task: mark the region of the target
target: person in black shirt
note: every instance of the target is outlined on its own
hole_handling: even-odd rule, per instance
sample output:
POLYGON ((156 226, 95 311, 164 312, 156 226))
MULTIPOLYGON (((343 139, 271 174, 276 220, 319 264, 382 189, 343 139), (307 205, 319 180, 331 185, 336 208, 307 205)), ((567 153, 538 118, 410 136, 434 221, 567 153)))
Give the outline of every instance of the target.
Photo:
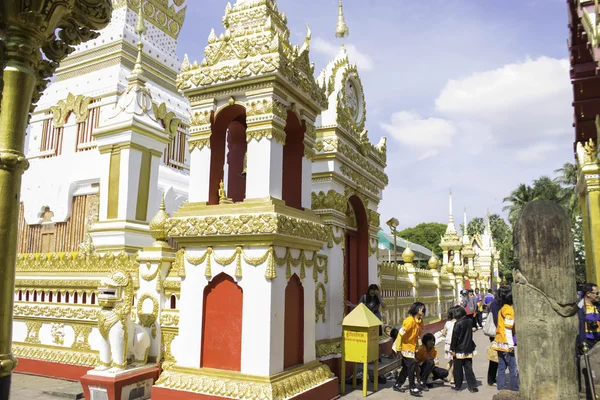
POLYGON ((472 316, 468 315, 463 308, 458 308, 455 315, 457 321, 454 326, 450 348, 451 353, 454 358, 454 377, 455 385, 452 389, 458 391, 462 390, 463 374, 463 370, 466 378, 469 391, 473 393, 478 392, 476 379, 472 367, 472 360, 476 346, 473 340, 473 320, 472 316))
MULTIPOLYGON (((381 320, 382 318, 380 309, 385 309, 386 305, 381 297, 380 293, 379 288, 376 284, 371 284, 368 289, 367 294, 362 295, 359 300, 359 303, 363 303, 376 316, 381 320)), ((346 305, 350 307, 356 307, 356 305, 347 300, 346 305)), ((382 327, 380 326, 379 330, 380 330, 379 334, 382 335, 382 327)))

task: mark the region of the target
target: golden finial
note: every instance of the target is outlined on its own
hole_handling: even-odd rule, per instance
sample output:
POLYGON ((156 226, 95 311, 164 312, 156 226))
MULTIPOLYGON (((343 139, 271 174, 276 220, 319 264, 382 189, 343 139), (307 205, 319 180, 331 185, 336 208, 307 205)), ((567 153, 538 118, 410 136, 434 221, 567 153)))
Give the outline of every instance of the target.
POLYGON ((339 0, 338 9, 338 21, 336 27, 335 34, 337 38, 344 38, 348 36, 349 34, 349 30, 344 17, 343 12, 343 7, 342 0, 339 0))
POLYGON ((410 248, 410 246, 408 240, 406 240, 406 247, 402 254, 403 261, 407 264, 412 263, 414 260, 414 253, 410 248))
POLYGON ((152 219, 149 224, 150 233, 155 240, 152 247, 170 247, 167 243, 168 234, 167 233, 167 227, 169 216, 166 211, 165 200, 164 194, 163 193, 159 210, 156 215, 152 219))
POLYGON ((428 262, 428 265, 431 270, 437 270, 439 266, 439 261, 433 250, 434 249, 431 249, 432 255, 428 262))
POLYGON ((138 20, 135 27, 135 31, 138 35, 139 39, 137 45, 138 51, 136 61, 134 68, 131 73, 132 76, 141 75, 143 74, 142 61, 142 48, 143 50, 142 35, 145 33, 146 29, 144 21, 143 12, 143 2, 144 1, 140 0, 138 14, 138 20))

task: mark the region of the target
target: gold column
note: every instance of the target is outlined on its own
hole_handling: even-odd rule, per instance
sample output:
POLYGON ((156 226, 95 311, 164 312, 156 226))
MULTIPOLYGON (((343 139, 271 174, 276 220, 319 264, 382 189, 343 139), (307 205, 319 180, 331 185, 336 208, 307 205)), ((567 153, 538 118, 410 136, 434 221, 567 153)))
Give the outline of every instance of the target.
POLYGON ((594 270, 594 276, 588 276, 588 280, 595 283, 600 275, 600 188, 597 184, 592 187, 588 183, 587 192, 587 207, 589 222, 589 227, 591 234, 591 251, 593 260, 594 270))
POLYGON ((23 153, 24 141, 29 109, 36 80, 31 70, 17 66, 7 66, 3 73, 4 86, 1 104, 0 123, 0 273, 1 280, 0 295, 0 380, 3 376, 9 383, 1 387, 10 385, 10 374, 16 363, 11 353, 12 339, 12 323, 13 301, 17 239, 17 234, 21 181, 22 172, 28 167, 28 162, 23 153))
POLYGON ((596 275, 593 256, 589 216, 588 213, 588 209, 587 198, 584 191, 584 194, 580 194, 579 199, 582 216, 583 227, 584 245, 586 261, 586 280, 590 282, 596 282, 596 275))
POLYGON ((0 1, 0 23, 3 27, 3 34, 0 40, 0 65, 2 69, 0 78, 0 113, 0 399, 8 399, 12 371, 17 364, 11 352, 12 340, 12 320, 18 221, 21 181, 22 174, 29 164, 23 153, 26 128, 32 104, 38 100, 59 63, 73 50, 73 46, 98 36, 91 29, 101 29, 110 22, 112 7, 110 0, 69 0, 58 3, 52 0, 32 0, 28 1, 0 1), (41 48, 45 57, 40 53, 41 48))

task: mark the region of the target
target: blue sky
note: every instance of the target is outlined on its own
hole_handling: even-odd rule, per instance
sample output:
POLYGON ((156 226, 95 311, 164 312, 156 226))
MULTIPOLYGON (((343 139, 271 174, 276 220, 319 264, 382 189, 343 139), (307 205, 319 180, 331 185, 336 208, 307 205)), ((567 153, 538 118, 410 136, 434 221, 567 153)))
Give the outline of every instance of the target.
MULTIPOLYGON (((293 42, 299 45, 305 36, 307 22, 312 29, 311 56, 319 72, 335 54, 342 42, 348 48, 351 60, 357 63, 366 94, 369 137, 376 144, 383 135, 388 136, 388 174, 391 180, 380 205, 382 222, 393 216, 399 218, 402 228, 429 221, 447 222, 448 189, 452 187, 455 218, 462 220, 462 211, 465 206, 469 218, 483 215, 488 207, 491 213, 501 212, 503 199, 521 182, 527 183, 543 174, 550 175, 565 162, 573 162, 572 95, 568 71, 567 26, 567 6, 565 0, 435 0, 421 1, 395 0, 344 0, 344 11, 351 35, 342 41, 333 37, 337 15, 337 0, 277 0, 279 9, 287 14, 293 42)), ((200 61, 212 27, 218 35, 224 31, 221 22, 227 0, 188 0, 187 16, 179 39, 178 56, 200 61)))

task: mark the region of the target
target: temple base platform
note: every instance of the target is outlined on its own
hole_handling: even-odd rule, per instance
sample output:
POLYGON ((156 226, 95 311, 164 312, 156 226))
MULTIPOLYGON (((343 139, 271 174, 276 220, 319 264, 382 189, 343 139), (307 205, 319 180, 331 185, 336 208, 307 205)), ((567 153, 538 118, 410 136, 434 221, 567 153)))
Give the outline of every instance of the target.
POLYGON ((150 398, 153 383, 158 379, 160 372, 160 367, 156 364, 149 364, 144 366, 131 368, 116 372, 91 370, 85 375, 79 378, 84 391, 85 399, 88 400, 99 398, 110 400, 145 400, 150 398))
POLYGON ((310 400, 315 399, 330 400, 339 398, 338 380, 326 365, 314 361, 269 377, 254 376, 232 371, 217 370, 204 368, 200 369, 189 369, 175 366, 171 369, 162 373, 159 380, 152 389, 152 400, 214 400, 226 398, 235 399, 277 399, 310 400))

